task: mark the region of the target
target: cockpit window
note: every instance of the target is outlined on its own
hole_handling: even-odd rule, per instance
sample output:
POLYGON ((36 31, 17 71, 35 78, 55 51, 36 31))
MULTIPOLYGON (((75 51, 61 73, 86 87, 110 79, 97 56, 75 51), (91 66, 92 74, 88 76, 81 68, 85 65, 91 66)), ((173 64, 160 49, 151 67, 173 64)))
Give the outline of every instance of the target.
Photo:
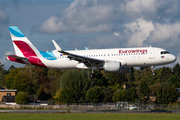
POLYGON ((167 51, 163 52, 166 54, 170 54, 171 53, 167 51))
POLYGON ((166 51, 161 51, 161 54, 170 54, 170 52, 166 51))

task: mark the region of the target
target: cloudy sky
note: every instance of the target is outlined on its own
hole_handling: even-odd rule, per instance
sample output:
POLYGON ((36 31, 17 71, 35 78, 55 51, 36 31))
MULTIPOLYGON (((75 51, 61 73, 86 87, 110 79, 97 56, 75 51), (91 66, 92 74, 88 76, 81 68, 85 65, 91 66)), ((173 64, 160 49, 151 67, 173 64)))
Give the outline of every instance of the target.
MULTIPOLYGON (((87 47, 90 49, 109 48, 142 47, 146 47, 150 45, 154 47, 158 47, 166 49, 179 58, 176 62, 180 62, 180 8, 180 0, 0 0, 0 7, 0 62, 4 64, 7 69, 11 65, 18 67, 22 65, 13 63, 15 62, 6 61, 4 54, 14 54, 14 50, 7 26, 18 26, 21 31, 26 35, 37 48, 44 51, 49 50, 53 50, 55 49, 51 40, 55 40, 64 50, 83 49, 87 47)), ((172 66, 176 63, 169 65, 172 66)))

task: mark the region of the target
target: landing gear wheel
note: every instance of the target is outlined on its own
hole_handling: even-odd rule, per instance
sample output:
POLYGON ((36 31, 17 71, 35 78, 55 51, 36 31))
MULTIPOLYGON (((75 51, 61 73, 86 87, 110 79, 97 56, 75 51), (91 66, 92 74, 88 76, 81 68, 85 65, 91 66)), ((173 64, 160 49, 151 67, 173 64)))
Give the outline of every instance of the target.
POLYGON ((92 73, 88 76, 92 79, 96 78, 95 77, 95 74, 93 73, 92 73))
POLYGON ((101 79, 102 78, 102 74, 97 74, 96 77, 97 79, 101 79))
POLYGON ((154 67, 155 66, 151 66, 152 75, 155 76, 154 67))

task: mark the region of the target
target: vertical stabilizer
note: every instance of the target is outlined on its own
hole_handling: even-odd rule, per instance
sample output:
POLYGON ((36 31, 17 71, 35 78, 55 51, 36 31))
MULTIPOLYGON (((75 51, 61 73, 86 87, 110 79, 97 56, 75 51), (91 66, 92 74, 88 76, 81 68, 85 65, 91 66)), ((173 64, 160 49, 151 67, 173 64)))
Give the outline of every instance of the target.
POLYGON ((10 26, 9 29, 11 37, 15 51, 16 55, 19 56, 28 58, 30 56, 36 56, 38 52, 37 48, 31 43, 25 35, 21 32, 17 26, 10 26))
POLYGON ((8 60, 20 63, 26 64, 30 64, 43 67, 46 67, 44 63, 42 61, 40 57, 40 53, 39 51, 28 39, 19 29, 17 26, 10 26, 9 29, 11 37, 15 51, 16 55, 7 55, 7 60, 8 60))

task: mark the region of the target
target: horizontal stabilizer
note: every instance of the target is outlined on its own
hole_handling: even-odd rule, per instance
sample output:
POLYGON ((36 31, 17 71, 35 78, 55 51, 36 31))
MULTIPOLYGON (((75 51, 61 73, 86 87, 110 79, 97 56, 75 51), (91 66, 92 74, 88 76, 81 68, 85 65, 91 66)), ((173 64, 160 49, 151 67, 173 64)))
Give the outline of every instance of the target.
POLYGON ((16 59, 26 59, 28 58, 22 57, 21 57, 14 55, 6 55, 4 56, 11 57, 12 57, 16 59))
POLYGON ((20 63, 25 64, 30 64, 28 60, 28 58, 22 57, 15 55, 4 55, 7 56, 6 60, 10 60, 11 61, 20 63))

